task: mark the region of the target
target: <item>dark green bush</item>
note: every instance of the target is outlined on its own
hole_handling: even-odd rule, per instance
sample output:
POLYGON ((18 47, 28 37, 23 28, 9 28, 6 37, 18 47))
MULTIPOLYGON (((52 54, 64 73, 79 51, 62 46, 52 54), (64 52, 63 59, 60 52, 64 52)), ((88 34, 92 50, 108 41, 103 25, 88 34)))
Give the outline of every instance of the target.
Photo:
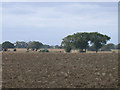
POLYGON ((12 50, 15 51, 16 51, 16 49, 12 50))
POLYGON ((66 46, 65 49, 66 52, 69 52, 73 49, 69 46, 66 46))

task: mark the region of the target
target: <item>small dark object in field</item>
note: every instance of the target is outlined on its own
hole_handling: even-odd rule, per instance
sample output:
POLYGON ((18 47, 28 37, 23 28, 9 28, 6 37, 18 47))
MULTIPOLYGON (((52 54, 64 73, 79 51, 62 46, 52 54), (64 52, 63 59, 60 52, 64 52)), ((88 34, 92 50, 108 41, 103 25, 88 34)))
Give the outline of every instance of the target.
POLYGON ((34 50, 37 51, 38 51, 38 49, 34 50))
POLYGON ((38 51, 41 52, 42 52, 42 50, 38 51))
POLYGON ((7 51, 7 49, 3 49, 3 51, 7 51))
POLYGON ((47 49, 43 50, 38 51, 40 52, 49 52, 49 50, 45 50, 47 49))
POLYGON ((46 50, 46 52, 49 52, 49 50, 46 50))
POLYGON ((16 49, 12 50, 15 51, 16 51, 16 49))
POLYGON ((27 51, 29 51, 29 47, 27 47, 27 51))

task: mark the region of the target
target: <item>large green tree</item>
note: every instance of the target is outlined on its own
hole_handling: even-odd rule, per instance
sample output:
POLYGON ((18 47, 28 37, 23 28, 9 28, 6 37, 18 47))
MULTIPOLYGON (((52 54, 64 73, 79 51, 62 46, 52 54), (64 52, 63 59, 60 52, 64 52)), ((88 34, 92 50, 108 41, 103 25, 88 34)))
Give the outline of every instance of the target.
POLYGON ((85 53, 87 48, 88 48, 89 43, 88 43, 90 39, 89 37, 89 33, 83 32, 85 33, 77 33, 72 35, 66 36, 68 37, 63 38, 62 44, 65 48, 66 51, 70 51, 72 49, 79 49, 81 53, 82 51, 83 53, 83 49, 85 49, 85 53))
POLYGON ((5 49, 7 50, 9 48, 14 48, 14 44, 8 41, 6 41, 2 43, 2 49, 6 50, 5 49))
POLYGON ((67 37, 63 38, 62 45, 63 46, 64 46, 66 51, 70 52, 70 50, 74 48, 75 49, 79 49, 81 53, 82 51, 83 53, 84 48, 86 53, 86 49, 89 47, 89 43, 93 44, 92 45, 92 49, 93 47, 97 53, 98 49, 99 49, 104 45, 106 44, 108 40, 111 40, 109 39, 111 38, 106 35, 101 34, 97 32, 87 33, 88 32, 84 32, 82 33, 76 33, 72 35, 68 35, 67 37))
POLYGON ((36 48, 36 51, 44 45, 40 42, 38 41, 31 41, 30 43, 29 41, 28 48, 32 48, 30 49, 35 50, 36 48))
POLYGON ((91 33, 90 34, 90 39, 91 45, 92 43, 94 47, 96 52, 97 53, 100 48, 107 43, 108 39, 109 41, 110 39, 111 38, 106 35, 101 34, 97 32, 93 32, 91 33))
POLYGON ((73 35, 73 40, 74 38, 73 45, 75 48, 80 50, 80 52, 84 52, 83 51, 84 48, 86 53, 86 49, 88 48, 89 43, 88 43, 90 39, 89 37, 89 33, 83 32, 85 33, 77 33, 73 35))
POLYGON ((22 41, 18 41, 15 43, 15 47, 18 48, 27 48, 28 44, 26 42, 22 41))
POLYGON ((68 35, 67 37, 63 38, 63 40, 61 44, 62 47, 64 47, 66 52, 70 52, 73 46, 73 35, 68 35))

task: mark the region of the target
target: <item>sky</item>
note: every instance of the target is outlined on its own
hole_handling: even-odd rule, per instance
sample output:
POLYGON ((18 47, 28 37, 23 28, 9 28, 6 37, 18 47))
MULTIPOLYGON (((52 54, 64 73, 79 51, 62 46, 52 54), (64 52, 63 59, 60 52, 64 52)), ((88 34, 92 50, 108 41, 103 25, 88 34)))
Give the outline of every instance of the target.
POLYGON ((118 3, 116 2, 74 2, 76 3, 70 2, 21 2, 5 2, 3 3, 2 4, 2 41, 9 41, 13 42, 18 41, 39 41, 43 43, 43 44, 56 45, 60 45, 62 41, 62 40, 65 36, 73 34, 79 32, 98 32, 104 34, 105 34, 111 37, 111 40, 107 43, 112 43, 117 44, 118 42, 118 3))

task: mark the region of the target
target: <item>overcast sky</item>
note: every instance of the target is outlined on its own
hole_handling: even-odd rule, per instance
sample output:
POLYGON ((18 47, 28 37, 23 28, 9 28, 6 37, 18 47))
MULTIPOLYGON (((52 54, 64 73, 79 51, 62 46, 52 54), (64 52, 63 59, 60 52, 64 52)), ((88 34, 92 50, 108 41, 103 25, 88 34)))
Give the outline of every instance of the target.
POLYGON ((45 44, 56 45, 60 45, 61 42, 64 37, 70 34, 73 34, 77 32, 98 32, 110 36, 111 38, 110 42, 117 44, 118 42, 118 3, 109 2, 100 2, 92 3, 94 2, 86 3, 88 2, 83 3, 83 2, 76 3, 70 2, 72 3, 63 2, 65 3, 60 2, 56 3, 54 2, 50 3, 46 2, 45 3, 39 2, 34 3, 26 2, 21 2, 16 3, 12 2, 11 3, 5 2, 2 6, 2 15, 3 15, 2 19, 3 41, 9 41, 13 42, 18 41, 27 41, 34 40, 39 41, 45 44))

